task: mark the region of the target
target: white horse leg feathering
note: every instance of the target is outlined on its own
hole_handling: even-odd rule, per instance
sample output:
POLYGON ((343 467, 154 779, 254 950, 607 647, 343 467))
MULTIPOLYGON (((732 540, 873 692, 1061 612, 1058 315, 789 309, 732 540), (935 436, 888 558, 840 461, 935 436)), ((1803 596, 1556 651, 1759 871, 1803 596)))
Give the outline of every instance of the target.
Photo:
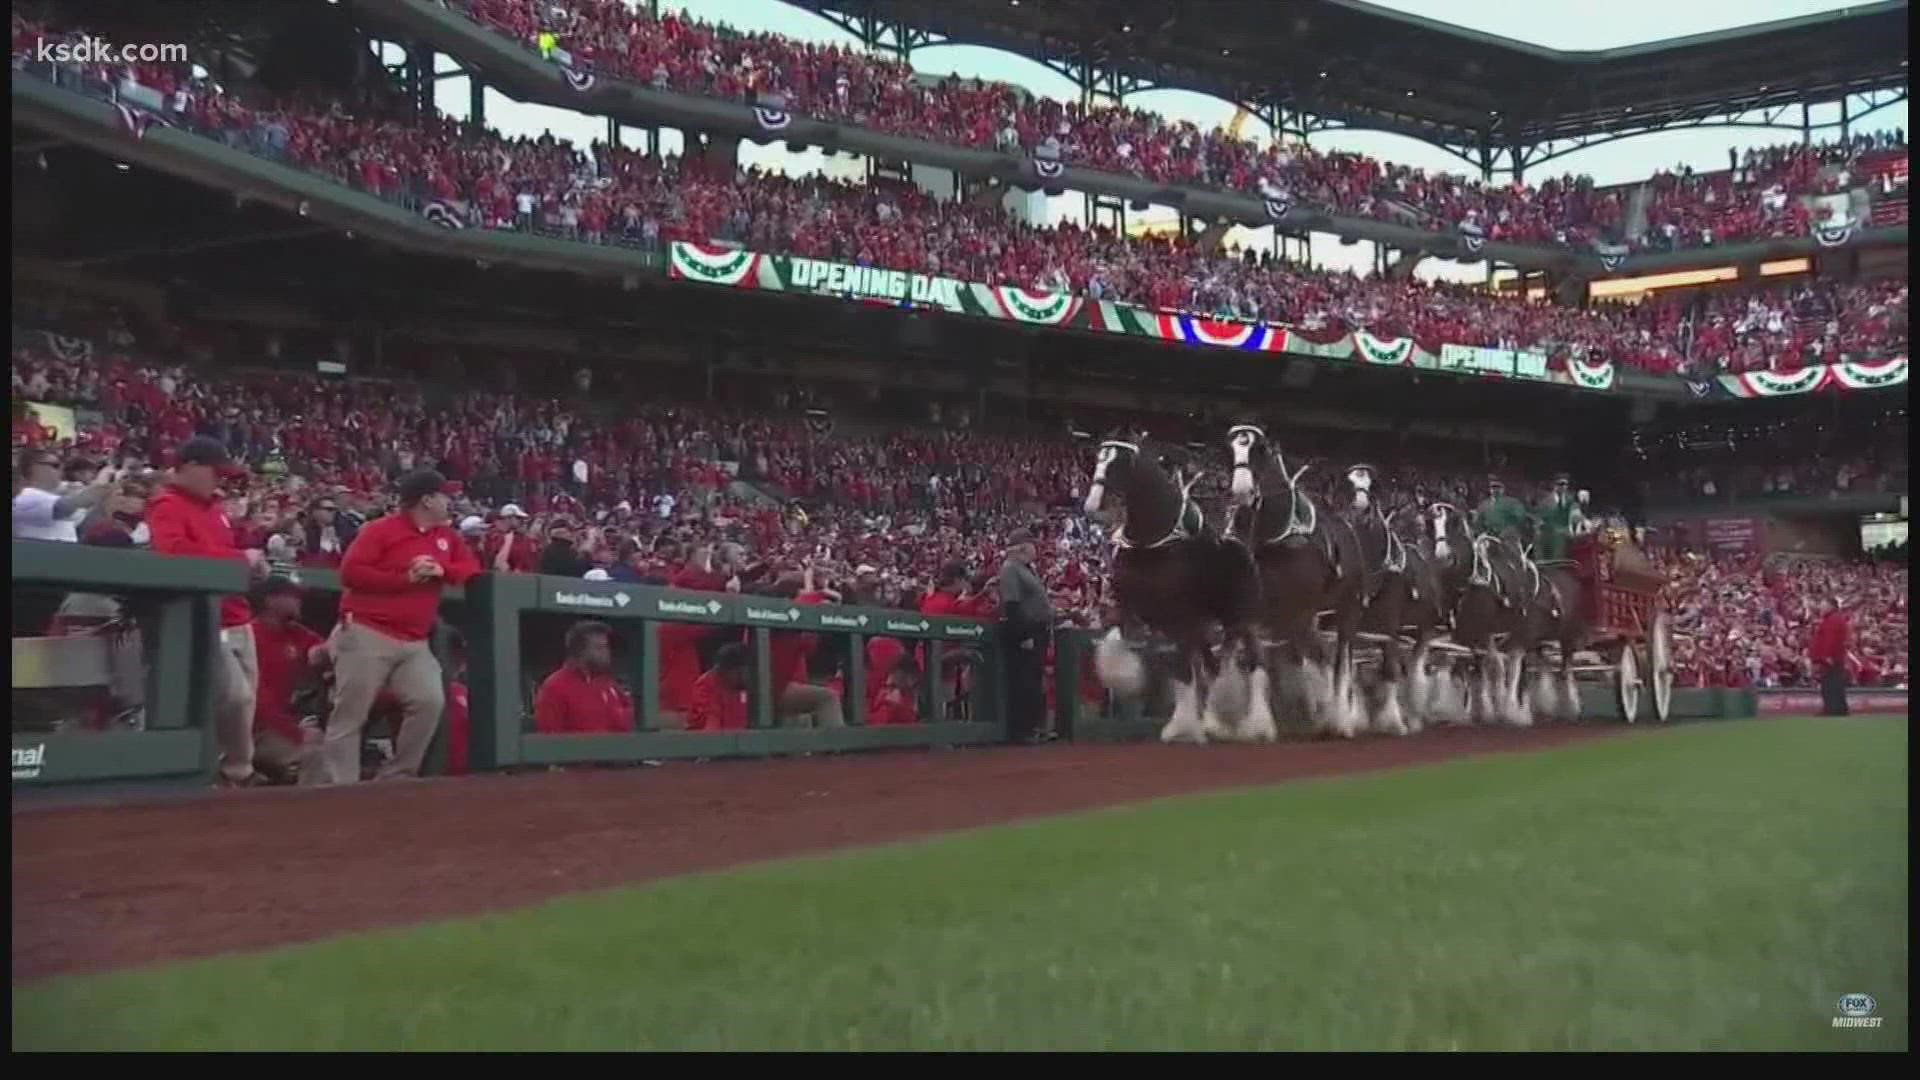
POLYGON ((1161 738, 1163 742, 1189 741, 1204 744, 1206 737, 1200 713, 1200 679, 1196 664, 1190 664, 1186 680, 1176 680, 1174 692, 1175 704, 1172 716, 1162 731, 1161 738))
POLYGON ((1249 741, 1272 742, 1277 740, 1278 732, 1271 709, 1269 676, 1265 663, 1255 667, 1249 676, 1249 700, 1243 730, 1249 741))
POLYGON ((1559 677, 1559 700, 1556 710, 1556 715, 1565 722, 1577 722, 1581 717, 1581 706, 1578 683, 1574 674, 1570 670, 1559 677))
POLYGON ((1506 679, 1502 689, 1501 703, 1507 723, 1517 727, 1526 727, 1532 725, 1532 714, 1522 694, 1524 674, 1524 653, 1510 650, 1507 654, 1508 667, 1505 672, 1506 679))
POLYGON ((1403 708, 1401 697, 1402 684, 1388 680, 1382 683, 1381 694, 1377 708, 1372 719, 1372 729, 1378 733, 1403 736, 1409 734, 1411 729, 1403 708))

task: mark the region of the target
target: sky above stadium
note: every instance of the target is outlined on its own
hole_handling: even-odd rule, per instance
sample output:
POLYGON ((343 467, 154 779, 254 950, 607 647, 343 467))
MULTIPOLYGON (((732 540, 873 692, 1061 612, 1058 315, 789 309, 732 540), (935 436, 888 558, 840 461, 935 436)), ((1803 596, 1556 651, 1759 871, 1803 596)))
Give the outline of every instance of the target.
MULTIPOLYGON (((1549 0, 1539 4, 1510 0, 1369 0, 1378 6, 1555 49, 1606 49, 1815 14, 1850 6, 1837 0, 1549 0)), ((1588 174, 1601 184, 1626 182, 1680 166, 1725 169, 1730 148, 1762 147, 1798 140, 1798 129, 1709 128, 1644 135, 1574 152, 1529 170, 1530 181, 1561 173, 1588 174)), ((912 61, 919 72, 1013 83, 1039 95, 1071 100, 1079 93, 1071 81, 1037 62, 1010 53, 973 46, 933 46, 915 50, 912 61)), ((821 43, 854 45, 857 39, 810 12, 773 0, 662 0, 661 9, 681 11, 699 19, 821 43)), ((582 144, 606 137, 604 120, 545 106, 518 103, 490 90, 485 104, 488 123, 509 134, 537 135, 545 130, 582 144)), ((1407 137, 1376 131, 1329 131, 1312 136, 1313 146, 1361 153, 1434 171, 1469 172, 1464 162, 1442 150, 1407 137)), ((1234 104, 1185 90, 1151 90, 1128 97, 1127 104, 1208 128, 1229 126, 1237 111, 1234 104)), ((864 177, 864 165, 846 157, 826 158, 818 151, 792 155, 777 143, 764 147, 742 145, 742 163, 797 175, 821 171, 850 179, 864 177)), ((1313 261, 1332 268, 1368 272, 1374 257, 1371 244, 1339 245, 1329 237, 1313 243, 1313 261)), ((1905 102, 1855 120, 1854 132, 1909 127, 1905 102)), ((442 111, 465 117, 470 93, 462 78, 442 80, 437 97, 442 111)), ((1485 268, 1427 259, 1419 276, 1460 280, 1484 279, 1485 268)), ((1083 197, 1068 193, 1031 210, 1053 221, 1080 219, 1083 197)), ((1228 240, 1265 249, 1271 245, 1271 230, 1237 230, 1228 240)), ((1262 142, 1270 136, 1260 121, 1249 118, 1240 129, 1243 137, 1262 142)), ((1814 110, 1814 124, 1836 121, 1836 105, 1814 110)), ((660 148, 671 155, 680 150, 678 134, 667 132, 660 148)), ((1173 212, 1157 207, 1145 217, 1170 219, 1173 212)), ((440 58, 441 70, 453 68, 451 60, 440 58)))
POLYGON ((1618 48, 1839 10, 1855 5, 1858 0, 1684 0, 1676 3, 1645 0, 1614 0, 1604 3, 1555 0, 1524 6, 1508 0, 1361 0, 1375 6, 1552 49, 1576 51, 1618 48))

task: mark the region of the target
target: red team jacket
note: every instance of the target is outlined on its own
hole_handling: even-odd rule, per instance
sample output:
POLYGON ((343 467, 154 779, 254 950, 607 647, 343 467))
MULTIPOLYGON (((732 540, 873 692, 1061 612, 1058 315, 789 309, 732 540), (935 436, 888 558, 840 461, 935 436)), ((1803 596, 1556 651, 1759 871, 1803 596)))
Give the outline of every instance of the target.
POLYGON ((362 526, 346 553, 340 570, 344 591, 340 606, 341 618, 367 626, 400 641, 421 641, 427 639, 437 616, 442 584, 458 587, 481 572, 480 564, 455 530, 443 524, 422 531, 402 513, 394 513, 362 526), (443 578, 419 583, 410 582, 407 572, 414 558, 423 555, 433 558, 446 570, 443 578))
POLYGON ((745 691, 731 688, 722 683, 717 673, 710 671, 699 676, 691 686, 686 718, 686 731, 720 731, 743 730, 747 728, 747 709, 745 691))
MULTIPOLYGON (((151 538, 151 549, 158 554, 234 560, 246 564, 246 556, 235 543, 234 529, 223 510, 219 499, 205 500, 170 483, 147 505, 146 520, 151 538)), ((252 619, 251 606, 244 595, 222 597, 220 611, 222 629, 247 625, 252 619)))
POLYGON ((311 649, 325 642, 318 634, 296 621, 279 624, 264 619, 253 622, 252 629, 256 649, 257 683, 254 722, 255 734, 271 732, 281 735, 297 747, 303 743, 297 717, 291 708, 293 694, 312 671, 308 658, 311 649))
POLYGON ((630 733, 634 730, 634 711, 631 699, 610 675, 589 676, 570 666, 564 665, 542 681, 536 694, 534 710, 536 732, 547 734, 630 733))
POLYGON ((1850 644, 1850 625, 1845 613, 1839 610, 1827 612, 1816 626, 1809 647, 1809 658, 1817 667, 1824 669, 1845 664, 1850 644))

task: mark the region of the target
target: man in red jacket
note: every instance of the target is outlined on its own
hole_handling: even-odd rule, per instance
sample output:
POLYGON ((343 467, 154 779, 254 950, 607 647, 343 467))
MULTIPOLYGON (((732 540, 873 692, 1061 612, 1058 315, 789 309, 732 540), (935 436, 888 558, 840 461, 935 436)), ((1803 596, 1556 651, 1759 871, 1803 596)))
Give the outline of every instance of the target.
POLYGON ((534 706, 535 731, 545 734, 632 733, 634 726, 634 713, 631 699, 612 677, 611 627, 600 621, 580 621, 569 628, 565 637, 566 659, 562 666, 543 680, 536 694, 534 706))
MULTIPOLYGON (((266 564, 263 552, 236 547, 234 527, 222 509, 221 480, 235 468, 226 447, 214 438, 194 437, 177 448, 173 473, 163 491, 147 505, 146 518, 153 551, 165 555, 232 560, 247 564, 256 577, 265 576, 266 564)), ((255 784, 253 728, 258 674, 257 653, 251 627, 252 611, 245 595, 222 597, 212 709, 220 755, 220 782, 229 787, 255 784)))
POLYGON ((449 501, 444 477, 431 470, 418 470, 399 481, 399 509, 360 528, 341 565, 340 627, 334 643, 335 689, 321 759, 324 784, 350 784, 359 781, 361 736, 371 706, 383 690, 399 700, 404 718, 391 760, 381 769, 380 778, 417 775, 445 707, 442 668, 430 650, 429 636, 436 620, 442 584, 459 586, 481 572, 480 564, 447 521, 449 501))
POLYGON ((1823 716, 1847 716, 1849 712, 1846 694, 1848 679, 1848 657, 1851 641, 1850 627, 1843 598, 1834 596, 1829 609, 1816 626, 1809 648, 1809 657, 1819 674, 1823 703, 1823 716))
POLYGON ((251 625, 257 661, 256 704, 254 719, 256 767, 269 777, 287 778, 307 766, 310 747, 317 745, 318 733, 301 727, 293 705, 296 691, 330 660, 323 638, 299 621, 303 593, 299 582, 289 577, 270 577, 262 588, 261 612, 251 625))

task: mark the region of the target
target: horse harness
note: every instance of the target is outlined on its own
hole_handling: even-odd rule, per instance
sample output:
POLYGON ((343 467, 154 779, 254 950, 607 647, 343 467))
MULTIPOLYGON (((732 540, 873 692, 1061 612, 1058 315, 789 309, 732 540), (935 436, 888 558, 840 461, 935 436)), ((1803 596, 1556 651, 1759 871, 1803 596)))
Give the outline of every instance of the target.
MULTIPOLYGON (((1126 534, 1132 523, 1132 513, 1114 535, 1113 542, 1117 550, 1155 550, 1194 538, 1204 527, 1204 515, 1192 500, 1192 491, 1205 472, 1196 472, 1193 477, 1182 482, 1177 473, 1173 480, 1179 489, 1180 497, 1172 523, 1164 534, 1150 542, 1136 541, 1126 534)), ((1132 451, 1137 462, 1140 454, 1139 446, 1129 443, 1111 442, 1106 445, 1123 447, 1132 451)))

